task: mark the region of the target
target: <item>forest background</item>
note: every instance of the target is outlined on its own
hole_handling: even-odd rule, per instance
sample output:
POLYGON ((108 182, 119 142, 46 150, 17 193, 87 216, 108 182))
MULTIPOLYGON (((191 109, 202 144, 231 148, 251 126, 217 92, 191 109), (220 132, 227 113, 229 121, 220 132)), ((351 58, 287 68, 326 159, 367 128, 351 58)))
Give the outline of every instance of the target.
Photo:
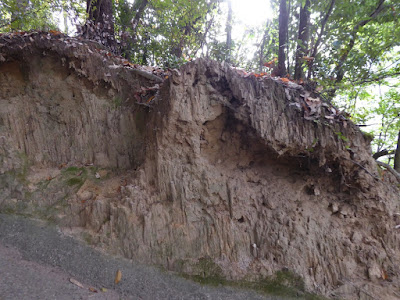
POLYGON ((95 0, 80 1, 60 0, 3 0, 0 4, 0 34, 20 31, 41 30, 62 32, 95 41, 133 63, 168 68, 175 68, 197 57, 206 57, 242 68, 248 72, 261 73, 288 78, 318 91, 323 99, 333 103, 341 110, 345 110, 352 121, 372 139, 374 159, 379 159, 400 171, 400 1, 394 0, 269 0, 270 11, 251 26, 240 22, 233 8, 240 2, 255 3, 251 1, 237 0, 95 0))

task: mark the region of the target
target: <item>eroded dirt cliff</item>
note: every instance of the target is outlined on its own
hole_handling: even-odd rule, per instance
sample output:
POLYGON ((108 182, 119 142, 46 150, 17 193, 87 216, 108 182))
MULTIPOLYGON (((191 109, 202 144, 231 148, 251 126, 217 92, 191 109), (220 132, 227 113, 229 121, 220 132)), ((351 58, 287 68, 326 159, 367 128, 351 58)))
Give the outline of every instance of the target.
POLYGON ((78 232, 88 241, 130 258, 158 265, 183 273, 251 280, 267 277, 285 269, 302 277, 308 290, 338 299, 396 299, 400 297, 399 268, 399 232, 395 227, 399 222, 399 190, 390 174, 382 175, 371 156, 369 142, 359 129, 331 106, 293 83, 250 75, 212 61, 200 59, 183 66, 180 70, 165 71, 132 65, 82 41, 53 33, 26 33, 0 36, 0 210, 35 215, 53 220, 69 231, 78 232))

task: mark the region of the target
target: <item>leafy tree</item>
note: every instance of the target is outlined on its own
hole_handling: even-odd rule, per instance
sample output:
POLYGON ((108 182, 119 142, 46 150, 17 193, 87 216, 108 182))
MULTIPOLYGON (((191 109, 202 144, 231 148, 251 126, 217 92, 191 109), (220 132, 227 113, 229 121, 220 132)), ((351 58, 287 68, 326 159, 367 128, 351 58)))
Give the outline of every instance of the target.
POLYGON ((0 32, 4 32, 20 30, 25 31, 33 28, 42 30, 55 29, 57 28, 56 22, 52 16, 52 11, 60 9, 60 3, 47 0, 34 0, 30 1, 26 0, 5 0, 0 3, 0 32))
POLYGON ((185 61, 190 57, 195 57, 200 49, 204 47, 212 25, 214 10, 218 7, 218 2, 210 2, 206 0, 191 1, 185 0, 136 0, 133 5, 124 0, 118 2, 115 8, 116 21, 123 53, 125 57, 130 59, 134 62, 144 64, 156 64, 162 66, 175 66, 185 61))
MULTIPOLYGON (((48 0, 5 0, 0 2, 0 32, 20 31, 39 30, 59 30, 59 23, 55 15, 62 12, 64 15, 64 20, 68 20, 73 23, 77 23, 79 18, 83 18, 83 10, 80 2, 69 0, 56 0, 52 1, 48 0)), ((69 26, 65 26, 66 30, 69 26)))

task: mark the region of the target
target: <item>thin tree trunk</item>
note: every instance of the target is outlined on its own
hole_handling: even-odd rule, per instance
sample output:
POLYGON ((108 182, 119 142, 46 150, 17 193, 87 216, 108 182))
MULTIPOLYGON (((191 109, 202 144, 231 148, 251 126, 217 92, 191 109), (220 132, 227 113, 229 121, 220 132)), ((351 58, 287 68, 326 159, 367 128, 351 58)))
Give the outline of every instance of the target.
POLYGON ((282 77, 286 76, 287 73, 285 65, 286 56, 285 53, 286 39, 288 31, 288 19, 287 4, 287 0, 280 0, 279 24, 279 40, 278 61, 278 75, 282 77))
POLYGON ((309 33, 310 13, 309 9, 310 5, 310 0, 306 0, 305 5, 300 8, 300 15, 298 35, 298 39, 296 53, 295 67, 294 78, 296 80, 304 79, 303 64, 303 58, 307 53, 309 38, 309 33))
POLYGON ((135 43, 137 39, 137 30, 140 20, 141 19, 142 19, 145 9, 148 4, 148 0, 136 0, 134 3, 133 10, 136 11, 134 18, 132 20, 132 31, 133 29, 132 38, 132 42, 135 43))
MULTIPOLYGON (((289 33, 289 28, 286 34, 286 51, 287 55, 286 64, 286 70, 287 74, 290 74, 291 72, 290 59, 289 52, 290 54, 289 33)), ((293 12, 292 11, 292 0, 288 0, 287 13, 288 23, 293 12)))
POLYGON ((69 31, 68 22, 68 11, 67 4, 65 0, 63 0, 62 3, 62 13, 64 25, 64 31, 65 31, 67 35, 69 31))
POLYGON ((264 58, 264 54, 265 44, 267 39, 267 35, 269 31, 269 22, 267 22, 266 26, 262 39, 260 47, 259 58, 259 73, 263 72, 262 71, 263 66, 265 62, 264 58))
MULTIPOLYGON (((319 33, 311 54, 311 57, 315 58, 318 52, 318 48, 320 43, 321 43, 322 37, 324 33, 326 24, 333 10, 334 5, 336 0, 332 0, 329 7, 327 12, 321 23, 320 33, 319 31, 319 33)), ((314 61, 315 60, 311 61, 309 65, 307 78, 310 79, 313 71, 313 65, 314 61)))
POLYGON ((232 41, 232 36, 231 38, 232 30, 232 14, 233 16, 232 9, 232 2, 231 0, 227 0, 228 4, 228 15, 226 27, 227 36, 226 43, 226 47, 227 51, 226 60, 228 63, 231 61, 231 57, 232 41))
POLYGON ((400 129, 399 131, 398 138, 397 147, 394 158, 394 170, 396 170, 399 174, 400 172, 400 129))
POLYGON ((127 24, 123 25, 122 30, 121 41, 122 39, 121 48, 121 55, 125 57, 126 59, 130 60, 132 53, 138 52, 139 48, 144 46, 142 45, 137 45, 138 37, 137 33, 140 21, 143 17, 146 8, 148 4, 148 0, 136 0, 133 5, 134 6, 130 9, 129 5, 126 1, 126 7, 122 7, 122 9, 131 10, 134 15, 130 22, 131 24, 132 32, 130 35, 126 32, 127 28, 127 24))

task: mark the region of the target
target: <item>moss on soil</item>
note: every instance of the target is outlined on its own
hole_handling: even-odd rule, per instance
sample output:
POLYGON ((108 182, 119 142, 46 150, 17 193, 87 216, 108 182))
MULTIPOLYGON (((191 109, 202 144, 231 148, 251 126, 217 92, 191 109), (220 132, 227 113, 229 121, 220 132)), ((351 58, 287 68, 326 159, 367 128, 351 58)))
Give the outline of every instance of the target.
POLYGON ((239 280, 235 281, 225 279, 221 268, 208 258, 203 258, 193 267, 199 271, 199 274, 195 275, 180 274, 185 278, 190 279, 204 285, 218 286, 221 285, 244 289, 249 289, 267 295, 271 295, 283 297, 286 299, 323 300, 328 298, 306 292, 303 279, 298 275, 287 270, 279 271, 273 276, 254 281, 239 280))

